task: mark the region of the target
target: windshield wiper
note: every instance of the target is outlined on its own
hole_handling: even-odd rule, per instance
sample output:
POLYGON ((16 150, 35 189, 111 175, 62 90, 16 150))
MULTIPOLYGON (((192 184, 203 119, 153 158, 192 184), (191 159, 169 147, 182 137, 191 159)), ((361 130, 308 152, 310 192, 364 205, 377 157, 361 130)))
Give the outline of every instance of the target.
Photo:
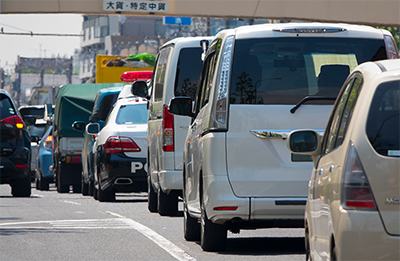
POLYGON ((309 101, 316 100, 336 100, 336 97, 320 96, 306 96, 299 102, 289 111, 293 114, 294 114, 299 107, 303 104, 309 101))

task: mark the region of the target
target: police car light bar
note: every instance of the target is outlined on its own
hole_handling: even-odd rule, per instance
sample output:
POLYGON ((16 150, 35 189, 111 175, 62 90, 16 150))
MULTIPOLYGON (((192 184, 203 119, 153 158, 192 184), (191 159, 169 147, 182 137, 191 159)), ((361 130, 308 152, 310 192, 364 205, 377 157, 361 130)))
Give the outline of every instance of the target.
POLYGON ((140 80, 146 81, 152 78, 152 71, 131 71, 129 72, 124 72, 120 78, 122 82, 132 82, 140 80))

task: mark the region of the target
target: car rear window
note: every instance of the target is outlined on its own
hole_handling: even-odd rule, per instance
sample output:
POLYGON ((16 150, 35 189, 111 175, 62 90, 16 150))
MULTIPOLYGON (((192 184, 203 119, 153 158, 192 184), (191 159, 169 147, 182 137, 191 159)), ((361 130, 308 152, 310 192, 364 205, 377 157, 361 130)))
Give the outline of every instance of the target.
POLYGON ((201 58, 202 48, 184 48, 180 50, 177 66, 175 82, 175 87, 174 96, 182 96, 189 97, 193 100, 195 99, 195 95, 200 75, 202 63, 201 58))
MULTIPOLYGON (((368 61, 386 59, 386 51, 383 39, 328 38, 320 38, 293 37, 289 38, 269 38, 236 40, 234 50, 230 89, 230 104, 281 104, 294 105, 306 96, 321 96, 336 97, 345 80, 349 74, 358 64, 368 61)), ((318 101, 308 102, 308 104, 326 104, 327 101, 318 101)))
POLYGON ((1 120, 14 115, 16 114, 16 112, 8 96, 3 94, 0 94, 0 118, 1 120))
POLYGON ((42 108, 37 108, 35 107, 29 108, 25 107, 27 108, 20 108, 19 111, 23 117, 26 116, 33 116, 37 118, 43 118, 44 116, 44 111, 45 111, 44 107, 42 108))
POLYGON ((377 153, 386 156, 400 156, 400 81, 386 82, 378 86, 371 104, 368 116, 367 126, 367 130, 366 130, 369 141, 377 153))
POLYGON ((138 124, 147 124, 148 115, 147 106, 146 104, 138 104, 134 105, 121 105, 118 112, 116 119, 116 123, 119 124, 129 125, 138 124))

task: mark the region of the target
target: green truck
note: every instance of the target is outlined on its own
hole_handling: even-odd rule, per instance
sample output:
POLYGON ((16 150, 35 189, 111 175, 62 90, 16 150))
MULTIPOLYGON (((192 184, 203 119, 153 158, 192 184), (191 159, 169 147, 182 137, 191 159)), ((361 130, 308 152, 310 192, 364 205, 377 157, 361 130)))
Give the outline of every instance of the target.
POLYGON ((54 144, 53 151, 54 173, 55 181, 58 193, 68 193, 71 185, 74 193, 81 193, 81 174, 82 170, 81 155, 84 138, 82 132, 76 131, 73 127, 73 122, 78 121, 87 122, 91 114, 97 92, 101 89, 126 85, 126 83, 103 83, 101 84, 69 84, 61 86, 57 93, 55 103, 55 109, 53 123, 53 138, 54 144))

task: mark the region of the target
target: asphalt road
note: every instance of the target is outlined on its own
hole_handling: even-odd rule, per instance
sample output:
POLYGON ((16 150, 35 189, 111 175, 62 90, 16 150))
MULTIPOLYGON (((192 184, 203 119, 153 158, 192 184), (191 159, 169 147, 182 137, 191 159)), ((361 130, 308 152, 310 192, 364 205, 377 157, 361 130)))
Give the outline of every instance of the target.
POLYGON ((173 217, 162 217, 156 213, 150 213, 147 209, 147 194, 117 194, 117 202, 107 203, 101 203, 89 197, 71 193, 67 194, 58 194, 54 186, 50 186, 50 191, 38 191, 32 187, 32 194, 30 198, 15 198, 11 196, 11 188, 7 185, 0 185, 0 260, 151 260, 230 260, 305 260, 304 229, 276 229, 242 230, 240 234, 233 234, 228 231, 228 242, 226 251, 214 253, 202 251, 199 242, 187 242, 183 237, 183 214, 173 217))

